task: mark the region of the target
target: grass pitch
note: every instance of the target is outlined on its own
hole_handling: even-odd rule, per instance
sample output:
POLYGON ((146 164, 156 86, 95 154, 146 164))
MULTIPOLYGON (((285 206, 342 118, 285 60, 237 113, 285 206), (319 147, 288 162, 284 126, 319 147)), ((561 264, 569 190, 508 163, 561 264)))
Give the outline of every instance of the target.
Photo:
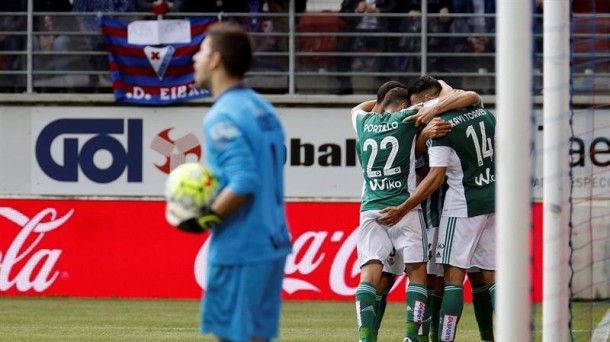
MULTIPOLYGON (((133 300, 109 299, 41 298, 3 297, 0 301, 0 341, 63 341, 208 341, 212 341, 211 336, 201 336, 198 331, 199 317, 199 301, 191 300, 133 300)), ((354 342, 358 340, 354 305, 350 302, 318 302, 293 301, 284 303, 281 327, 281 341, 289 342, 306 341, 354 342)), ((405 306, 401 303, 389 303, 379 336, 379 341, 402 341, 404 330, 405 306)), ((582 312, 590 312, 582 323, 574 322, 574 332, 580 335, 575 340, 589 341, 587 336, 608 309, 608 304, 590 306, 590 303, 576 303, 582 312)), ((478 341, 478 333, 471 305, 466 305, 460 322, 457 341, 478 341)), ((540 307, 534 310, 535 321, 540 323, 540 307)), ((539 331, 536 335, 536 341, 541 340, 539 331)))

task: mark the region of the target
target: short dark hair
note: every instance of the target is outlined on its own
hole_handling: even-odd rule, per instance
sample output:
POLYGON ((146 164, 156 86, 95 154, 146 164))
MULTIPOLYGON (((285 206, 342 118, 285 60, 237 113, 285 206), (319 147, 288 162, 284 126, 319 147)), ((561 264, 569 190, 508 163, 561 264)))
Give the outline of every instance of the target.
POLYGON ((400 87, 396 87, 389 90, 386 94, 381 105, 385 108, 389 107, 390 105, 405 102, 409 103, 410 92, 405 88, 400 87))
POLYGON ((398 81, 392 80, 386 82, 379 87, 377 93, 377 97, 376 102, 380 104, 382 103, 385 97, 389 90, 396 88, 401 88, 408 89, 408 86, 398 81))
POLYGON ((206 36, 211 38, 211 48, 212 52, 219 51, 226 71, 229 76, 243 77, 250 67, 252 62, 253 48, 253 44, 251 38, 241 25, 233 22, 224 22, 215 24, 208 29, 206 36))
POLYGON ((439 96, 442 87, 439 81, 433 77, 428 75, 425 75, 420 77, 413 83, 409 89, 411 95, 428 94, 434 96, 439 96))

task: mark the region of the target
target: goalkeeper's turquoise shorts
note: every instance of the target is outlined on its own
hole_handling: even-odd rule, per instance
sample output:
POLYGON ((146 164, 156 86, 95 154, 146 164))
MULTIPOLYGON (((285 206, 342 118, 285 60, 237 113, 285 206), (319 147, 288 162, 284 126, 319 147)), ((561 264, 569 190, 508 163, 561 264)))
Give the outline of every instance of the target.
POLYGON ((202 319, 201 330, 202 334, 211 333, 219 338, 237 342, 248 342, 253 338, 272 339, 278 337, 283 276, 286 257, 253 263, 234 265, 209 265, 207 272, 207 284, 202 303, 202 319))

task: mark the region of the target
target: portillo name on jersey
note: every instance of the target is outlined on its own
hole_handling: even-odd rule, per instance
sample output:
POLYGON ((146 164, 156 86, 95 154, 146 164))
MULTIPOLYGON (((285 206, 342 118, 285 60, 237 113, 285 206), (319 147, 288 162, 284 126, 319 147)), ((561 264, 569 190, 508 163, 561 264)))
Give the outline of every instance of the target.
POLYGON ((367 132, 378 133, 391 131, 397 129, 399 125, 398 122, 392 122, 388 124, 368 124, 364 125, 363 130, 365 132, 367 132))

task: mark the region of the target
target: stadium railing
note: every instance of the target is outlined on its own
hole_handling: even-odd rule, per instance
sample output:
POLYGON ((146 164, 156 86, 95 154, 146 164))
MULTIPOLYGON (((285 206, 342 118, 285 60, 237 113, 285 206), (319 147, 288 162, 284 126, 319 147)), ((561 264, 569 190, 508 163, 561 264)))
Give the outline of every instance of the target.
MULTIPOLYGON (((236 19, 246 24, 256 18, 259 30, 251 33, 257 45, 254 64, 247 80, 250 85, 266 94, 372 94, 382 82, 392 79, 410 82, 420 75, 429 73, 459 88, 475 89, 482 94, 494 94, 495 64, 494 33, 477 34, 477 38, 486 39, 487 51, 455 50, 456 41, 464 42, 472 38, 472 34, 431 29, 430 22, 439 19, 440 15, 430 14, 410 18, 405 14, 378 14, 374 17, 381 20, 409 20, 411 25, 400 25, 392 31, 386 29, 365 31, 350 28, 347 22, 360 19, 362 14, 346 14, 333 11, 322 11, 287 15, 283 13, 225 13, 222 17, 236 19)), ((83 40, 90 38, 102 39, 100 32, 82 32, 77 22, 80 18, 99 17, 101 13, 44 12, 0 12, 0 22, 12 21, 13 25, 0 25, 0 93, 111 93, 110 73, 103 65, 108 53, 102 49, 91 51, 83 40), (67 42, 55 49, 44 40, 50 35, 64 37, 67 42), (92 65, 91 59, 102 61, 102 67, 92 65), (49 31, 47 20, 51 20, 55 23, 49 31)), ((574 89, 584 94, 591 88, 590 80, 594 74, 596 92, 610 94, 610 15, 576 14, 574 18, 574 89)), ((534 91, 540 95, 542 85, 542 51, 536 51, 534 58, 534 91)), ((155 19, 150 13, 103 13, 104 15, 130 19, 155 19)), ((218 13, 169 13, 165 18, 170 19, 199 16, 218 16, 218 13)), ((542 28, 535 35, 536 47, 542 48, 542 28)), ((454 20, 473 16, 470 14, 453 14, 449 17, 454 20)))

